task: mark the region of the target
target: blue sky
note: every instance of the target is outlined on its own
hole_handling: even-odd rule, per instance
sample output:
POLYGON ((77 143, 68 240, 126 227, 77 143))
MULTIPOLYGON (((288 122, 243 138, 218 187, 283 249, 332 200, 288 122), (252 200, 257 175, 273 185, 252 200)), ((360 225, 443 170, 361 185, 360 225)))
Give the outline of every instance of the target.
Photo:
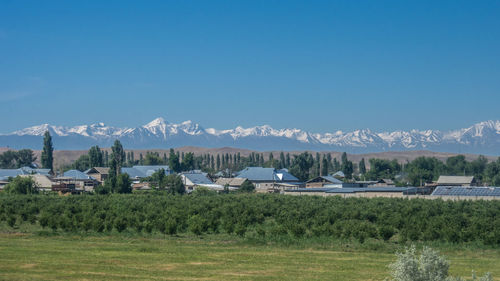
POLYGON ((316 132, 370 128, 377 131, 399 129, 451 129, 465 127, 479 121, 500 118, 500 1, 156 1, 25 1, 3 0, 0 5, 0 132, 4 133, 42 123, 73 125, 99 122, 119 126, 138 126, 160 116, 171 122, 193 120, 205 127, 226 128, 267 124, 277 128, 294 127, 316 132))

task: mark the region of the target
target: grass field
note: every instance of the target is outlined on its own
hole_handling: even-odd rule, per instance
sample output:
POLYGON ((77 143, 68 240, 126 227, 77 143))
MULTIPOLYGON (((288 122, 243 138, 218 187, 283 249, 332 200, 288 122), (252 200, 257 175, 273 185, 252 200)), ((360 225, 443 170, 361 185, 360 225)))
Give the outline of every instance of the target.
MULTIPOLYGON (((388 276, 387 265, 394 261, 394 254, 389 250, 372 250, 326 249, 319 247, 302 247, 270 245, 257 245, 238 240, 214 238, 178 237, 156 238, 130 237, 122 235, 100 236, 61 235, 49 236, 39 236, 34 234, 2 233, 0 237, 0 280, 7 280, 382 280, 388 276)), ((500 250, 468 250, 452 249, 443 252, 451 262, 451 275, 470 276, 472 268, 481 274, 489 270, 498 281, 500 276, 500 250)))

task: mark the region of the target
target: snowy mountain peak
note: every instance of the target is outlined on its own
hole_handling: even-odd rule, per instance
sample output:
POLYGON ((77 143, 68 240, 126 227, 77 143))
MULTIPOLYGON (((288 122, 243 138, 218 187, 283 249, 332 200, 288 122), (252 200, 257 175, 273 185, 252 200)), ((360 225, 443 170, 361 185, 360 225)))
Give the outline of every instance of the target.
POLYGON ((155 127, 164 126, 166 125, 166 121, 161 117, 158 117, 142 127, 147 128, 151 128, 155 127))
POLYGON ((374 132, 369 129, 356 130, 349 132, 334 130, 330 133, 312 133, 298 129, 275 129, 269 125, 264 125, 247 128, 239 126, 233 129, 220 130, 212 128, 205 129, 198 124, 190 120, 177 124, 168 122, 161 117, 153 120, 147 124, 136 128, 122 128, 107 126, 103 123, 70 127, 55 126, 46 124, 31 127, 8 134, 0 134, 0 146, 6 146, 23 148, 28 147, 39 148, 41 142, 33 137, 41 138, 47 130, 53 135, 57 149, 88 149, 89 145, 97 144, 103 146, 110 146, 115 139, 119 139, 129 148, 166 148, 190 145, 209 147, 219 147, 226 146, 264 150, 295 150, 302 149, 347 151, 352 152, 372 152, 390 150, 429 149, 438 151, 498 154, 500 150, 500 120, 491 120, 477 123, 469 127, 445 132, 434 130, 412 130, 406 131, 400 130, 389 132, 374 132), (32 137, 29 142, 27 137, 32 137))

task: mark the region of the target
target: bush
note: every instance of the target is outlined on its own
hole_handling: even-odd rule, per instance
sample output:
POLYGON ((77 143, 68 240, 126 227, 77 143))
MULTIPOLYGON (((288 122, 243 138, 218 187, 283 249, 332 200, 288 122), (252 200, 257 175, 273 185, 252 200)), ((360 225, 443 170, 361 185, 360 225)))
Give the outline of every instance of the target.
POLYGON ((166 234, 172 235, 177 233, 177 223, 175 219, 171 218, 170 218, 166 221, 165 226, 165 230, 166 234))
MULTIPOLYGON (((391 274, 395 281, 454 281, 465 280, 460 277, 452 277, 448 276, 449 262, 442 256, 440 256, 438 252, 425 246, 418 256, 415 246, 412 245, 402 253, 397 253, 397 261, 389 266, 391 270, 391 274)), ((487 274, 479 279, 481 281, 488 281, 493 280, 490 273, 487 274)), ((473 280, 476 280, 475 276, 473 274, 473 280)))
POLYGON ((33 179, 30 177, 25 177, 17 176, 5 186, 5 191, 6 193, 15 194, 37 194, 39 191, 37 186, 33 179))
POLYGON ((203 232, 204 231, 203 220, 199 215, 194 215, 190 217, 188 221, 189 231, 197 235, 201 235, 203 232))
POLYGON ((379 229, 379 234, 381 238, 385 241, 388 241, 394 234, 395 233, 393 228, 386 226, 384 226, 379 229))

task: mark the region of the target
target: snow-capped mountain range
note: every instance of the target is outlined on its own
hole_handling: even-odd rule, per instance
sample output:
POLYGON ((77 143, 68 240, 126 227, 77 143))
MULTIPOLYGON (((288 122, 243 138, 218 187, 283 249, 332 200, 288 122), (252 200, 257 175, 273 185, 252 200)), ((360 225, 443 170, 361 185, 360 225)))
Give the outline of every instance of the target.
POLYGON ((500 154, 500 120, 480 122, 467 128, 449 131, 427 130, 421 131, 417 130, 385 132, 373 132, 368 129, 359 130, 348 132, 337 131, 332 133, 312 133, 297 129, 275 129, 267 125, 245 128, 239 126, 233 129, 221 130, 210 128, 206 129, 191 121, 186 121, 179 124, 169 123, 162 118, 158 118, 145 125, 134 128, 122 128, 107 126, 102 123, 70 127, 56 126, 45 124, 27 128, 7 134, 0 134, 0 147, 41 149, 43 135, 47 130, 52 134, 55 149, 87 149, 93 145, 99 145, 103 147, 111 146, 115 139, 119 139, 126 148, 136 149, 165 148, 185 146, 218 147, 227 146, 231 147, 261 150, 327 150, 344 151, 357 153, 410 150, 430 150, 444 152, 467 153, 480 153, 494 155, 500 154))

